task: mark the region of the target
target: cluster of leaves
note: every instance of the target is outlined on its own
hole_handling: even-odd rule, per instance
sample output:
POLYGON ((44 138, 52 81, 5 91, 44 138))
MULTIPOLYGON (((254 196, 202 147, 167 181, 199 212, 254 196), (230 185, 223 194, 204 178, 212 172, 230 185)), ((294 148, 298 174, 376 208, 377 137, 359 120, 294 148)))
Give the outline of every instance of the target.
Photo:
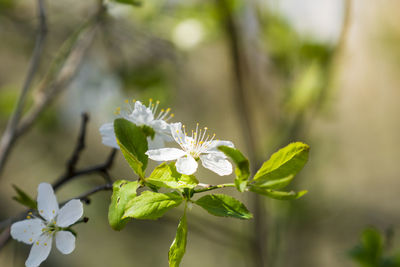
POLYGON ((387 248, 385 245, 385 240, 380 232, 376 228, 369 227, 363 231, 360 239, 360 243, 356 246, 350 251, 350 257, 362 267, 400 267, 400 254, 398 253, 391 255, 387 255, 387 248))
POLYGON ((148 159, 146 153, 148 146, 146 138, 150 133, 146 128, 138 126, 127 120, 119 118, 114 121, 114 129, 121 152, 132 169, 139 177, 137 181, 120 180, 113 183, 113 193, 108 216, 111 227, 116 230, 121 230, 130 219, 158 219, 171 209, 177 207, 184 201, 185 205, 184 212, 179 223, 176 236, 170 248, 169 255, 169 266, 178 266, 185 252, 187 236, 187 227, 186 208, 188 203, 193 203, 201 207, 211 214, 216 216, 243 219, 251 219, 252 215, 242 202, 228 195, 222 194, 209 194, 196 199, 192 198, 197 194, 224 187, 234 187, 240 192, 251 191, 272 198, 283 200, 289 200, 298 198, 304 195, 306 191, 295 192, 291 191, 278 191, 288 186, 295 176, 303 167, 307 161, 308 157, 309 146, 299 142, 293 143, 273 154, 269 160, 265 162, 252 178, 249 167, 249 160, 237 149, 225 146, 218 148, 236 164, 234 183, 219 185, 196 189, 199 182, 194 175, 183 175, 176 171, 175 163, 163 163, 154 169, 149 176, 145 175, 148 159), (139 187, 145 190, 139 193, 139 187))

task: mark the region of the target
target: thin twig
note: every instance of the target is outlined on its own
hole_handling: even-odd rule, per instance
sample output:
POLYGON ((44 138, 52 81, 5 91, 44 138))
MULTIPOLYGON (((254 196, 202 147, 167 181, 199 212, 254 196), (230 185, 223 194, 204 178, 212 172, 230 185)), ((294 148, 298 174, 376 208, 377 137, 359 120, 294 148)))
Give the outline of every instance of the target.
POLYGON ((95 173, 102 175, 104 179, 105 178, 108 183, 110 179, 108 172, 108 169, 112 166, 117 150, 113 148, 108 157, 104 163, 85 168, 78 170, 74 171, 72 174, 68 175, 65 174, 61 176, 60 177, 53 185, 54 190, 56 191, 60 188, 59 187, 73 179, 77 177, 78 177, 90 174, 97 174, 95 173))
POLYGON ((108 171, 112 166, 116 153, 116 149, 112 149, 108 157, 104 163, 96 165, 81 169, 77 169, 76 166, 80 157, 81 153, 85 147, 85 140, 87 125, 89 118, 88 113, 83 113, 80 131, 77 139, 75 148, 72 153, 70 159, 67 161, 65 173, 58 178, 53 184, 54 191, 57 191, 59 187, 73 179, 82 176, 90 174, 97 173, 101 175, 107 182, 111 182, 111 178, 108 171))
POLYGON ((44 0, 37 0, 37 8, 38 12, 39 22, 35 44, 30 62, 28 71, 24 82, 22 87, 21 92, 12 115, 2 136, 0 143, 0 174, 6 162, 9 153, 16 139, 17 126, 21 117, 22 112, 28 91, 30 89, 35 76, 39 68, 40 61, 42 57, 44 44, 47 34, 47 25, 46 12, 44 2, 44 0))
POLYGON ((51 103, 69 84, 76 75, 85 55, 93 40, 98 26, 104 13, 105 7, 102 5, 96 13, 66 41, 64 46, 60 49, 60 55, 55 58, 55 62, 50 69, 48 73, 39 85, 38 92, 35 97, 33 106, 29 110, 26 115, 19 119, 15 126, 12 134, 3 135, 0 147, 0 176, 7 159, 18 138, 27 132, 37 120, 40 115, 51 103))

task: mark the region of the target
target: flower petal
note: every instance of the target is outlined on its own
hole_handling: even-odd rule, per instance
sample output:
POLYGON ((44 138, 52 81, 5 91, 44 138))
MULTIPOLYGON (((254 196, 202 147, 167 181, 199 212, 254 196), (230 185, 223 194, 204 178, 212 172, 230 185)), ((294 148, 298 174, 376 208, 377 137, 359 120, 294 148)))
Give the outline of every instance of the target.
POLYGON ((42 233, 42 229, 45 228, 45 225, 41 219, 28 219, 26 220, 20 221, 13 224, 12 224, 10 233, 13 238, 18 241, 23 242, 27 244, 31 244, 37 240, 38 238, 42 233))
POLYGON ((59 209, 57 200, 52 187, 50 184, 46 183, 41 183, 38 187, 38 198, 37 196, 38 210, 40 215, 49 222, 57 215, 59 209))
POLYGON ((119 146, 118 146, 115 134, 114 129, 113 123, 105 123, 107 124, 103 124, 99 129, 100 133, 102 137, 102 143, 105 145, 115 148, 119 149, 119 146))
POLYGON ((214 172, 221 176, 228 175, 232 173, 232 166, 230 162, 220 155, 216 153, 213 153, 209 154, 201 155, 200 158, 202 162, 202 164, 205 168, 209 169, 214 172))
POLYGON ((164 161, 175 160, 187 154, 183 151, 183 150, 175 148, 160 148, 162 149, 148 150, 145 154, 149 156, 150 159, 157 161, 164 161))
POLYGON ((163 120, 153 120, 150 125, 150 127, 152 127, 156 133, 166 135, 170 137, 171 139, 171 132, 170 125, 166 122, 163 120))
POLYGON ((188 155, 187 157, 182 157, 177 160, 176 164, 176 168, 179 173, 187 175, 192 175, 197 169, 198 165, 196 161, 192 156, 188 155))
POLYGON ((144 105, 139 101, 136 101, 135 104, 134 109, 131 114, 130 114, 128 119, 140 126, 141 125, 150 125, 150 123, 154 120, 154 116, 150 108, 149 108, 144 105))
POLYGON ((44 234, 42 234, 33 245, 30 251, 29 257, 28 258, 24 264, 28 267, 36 267, 40 265, 48 256, 50 252, 52 244, 52 235, 44 234))
POLYGON ((67 227, 76 222, 83 214, 83 206, 80 200, 76 199, 72 199, 63 206, 59 211, 56 222, 56 225, 60 227, 67 227))
POLYGON ((234 144, 230 141, 218 140, 214 140, 210 142, 207 145, 207 152, 216 152, 224 154, 222 152, 218 150, 219 145, 220 146, 223 146, 234 147, 234 144))
POLYGON ((75 246, 75 237, 71 232, 67 231, 60 231, 56 233, 55 238, 56 246, 61 253, 65 254, 69 254, 74 250, 75 246))

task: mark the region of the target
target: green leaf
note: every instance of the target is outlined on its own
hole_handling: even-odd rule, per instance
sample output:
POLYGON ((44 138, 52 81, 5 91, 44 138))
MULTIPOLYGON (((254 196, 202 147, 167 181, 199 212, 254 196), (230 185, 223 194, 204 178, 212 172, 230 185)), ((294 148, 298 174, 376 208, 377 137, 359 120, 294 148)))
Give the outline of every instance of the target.
POLYGON ((281 149, 272 155, 269 160, 265 162, 255 175, 253 181, 253 185, 255 185, 259 188, 263 187, 268 188, 278 189, 286 187, 291 181, 298 172, 303 168, 306 163, 308 159, 309 145, 299 142, 295 142, 281 149))
POLYGON ((196 201, 194 203, 200 206, 206 210, 211 214, 216 216, 225 217, 230 217, 242 219, 251 219, 253 216, 241 202, 230 196, 222 194, 213 194, 207 195, 202 197, 196 201))
POLYGON ((198 181, 194 175, 184 175, 177 172, 174 163, 167 164, 163 163, 157 167, 145 181, 157 187, 163 187, 176 189, 183 188, 195 188, 198 183, 198 181))
POLYGON ((370 227, 363 231, 361 238, 361 243, 350 251, 350 256, 356 261, 357 261, 364 266, 382 266, 379 264, 382 258, 383 248, 383 243, 384 245, 383 239, 379 231, 374 228, 370 227))
POLYGON ((297 192, 291 191, 290 192, 271 190, 273 189, 262 188, 254 186, 250 186, 250 191, 272 198, 280 200, 292 200, 300 198, 308 192, 309 191, 305 190, 297 192))
POLYGON ((118 144, 124 157, 130 166, 140 177, 144 178, 144 172, 146 168, 148 160, 148 156, 144 153, 148 150, 148 146, 146 138, 141 128, 137 126, 133 123, 125 119, 119 118, 114 121, 114 129, 118 144))
POLYGON ((18 195, 11 198, 16 201, 25 206, 35 210, 37 209, 37 202, 34 200, 26 193, 21 189, 15 185, 12 185, 17 194, 18 195))
POLYGON ((236 166, 235 172, 236 176, 235 180, 235 184, 237 188, 240 192, 244 192, 245 188, 247 187, 248 179, 250 175, 249 161, 248 160, 239 150, 226 146, 221 146, 217 148, 224 153, 227 156, 232 159, 236 166))
POLYGON ((139 185, 137 181, 132 181, 120 180, 113 183, 113 193, 111 198, 111 202, 109 207, 108 218, 110 226, 115 230, 121 230, 126 224, 130 220, 127 218, 122 218, 125 211, 127 203, 131 200, 136 197, 137 193, 136 192, 139 185))
POLYGON ((162 216, 165 212, 181 204, 182 200, 182 196, 177 192, 167 193, 160 193, 145 191, 139 196, 133 199, 127 204, 127 208, 122 218, 132 217, 138 219, 151 219, 155 220, 162 216))
POLYGON ((122 4, 126 4, 134 6, 141 6, 142 4, 142 2, 134 0, 113 0, 115 1, 122 4))
POLYGON ((168 254, 169 264, 170 267, 179 267, 181 261, 185 253, 187 240, 187 231, 188 231, 187 227, 186 210, 180 221, 177 229, 176 236, 171 246, 168 254))

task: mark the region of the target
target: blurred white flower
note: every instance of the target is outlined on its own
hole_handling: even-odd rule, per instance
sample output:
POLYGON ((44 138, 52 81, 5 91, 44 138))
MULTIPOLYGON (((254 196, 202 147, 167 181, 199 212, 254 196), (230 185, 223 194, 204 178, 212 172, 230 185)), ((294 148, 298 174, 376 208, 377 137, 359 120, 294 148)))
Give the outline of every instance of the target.
POLYGON ((75 246, 75 237, 67 228, 78 221, 83 213, 83 206, 80 200, 75 199, 68 201, 60 210, 52 186, 47 183, 41 183, 38 187, 38 192, 37 203, 39 216, 28 215, 28 219, 14 223, 11 227, 11 236, 18 241, 28 244, 33 244, 28 258, 24 264, 28 267, 35 267, 40 265, 48 256, 51 249, 53 237, 55 238, 56 246, 61 253, 68 254, 74 250, 75 246))
POLYGON ((199 129, 197 123, 196 131, 192 131, 191 137, 187 136, 184 125, 183 132, 181 123, 174 123, 170 125, 171 133, 175 141, 180 145, 181 149, 175 148, 164 148, 152 150, 148 150, 146 153, 150 159, 157 161, 164 161, 177 160, 176 164, 176 168, 179 173, 187 175, 193 174, 197 169, 198 165, 197 160, 200 159, 204 167, 216 173, 221 176, 232 174, 232 165, 226 158, 225 154, 218 150, 218 147, 223 145, 225 146, 234 147, 233 143, 229 141, 214 140, 215 134, 211 137, 208 134, 206 137, 207 128, 199 129))
MULTIPOLYGON (((129 100, 124 101, 129 105, 127 110, 119 108, 117 109, 116 114, 120 117, 130 121, 139 126, 147 126, 152 128, 155 133, 154 137, 147 137, 148 143, 150 149, 154 149, 163 147, 165 141, 172 141, 170 130, 170 125, 166 122, 174 116, 174 114, 170 114, 170 108, 166 109, 167 110, 161 109, 158 113, 159 101, 154 102, 150 98, 149 106, 145 106, 139 101, 135 101, 134 108, 132 109, 129 104, 129 100)), ((114 130, 113 122, 102 125, 99 130, 102 136, 102 140, 103 144, 119 149, 114 130)))
POLYGON ((194 47, 202 41, 204 37, 204 29, 202 24, 199 20, 195 19, 188 19, 181 22, 174 28, 172 38, 173 42, 181 49, 190 49, 194 47))

